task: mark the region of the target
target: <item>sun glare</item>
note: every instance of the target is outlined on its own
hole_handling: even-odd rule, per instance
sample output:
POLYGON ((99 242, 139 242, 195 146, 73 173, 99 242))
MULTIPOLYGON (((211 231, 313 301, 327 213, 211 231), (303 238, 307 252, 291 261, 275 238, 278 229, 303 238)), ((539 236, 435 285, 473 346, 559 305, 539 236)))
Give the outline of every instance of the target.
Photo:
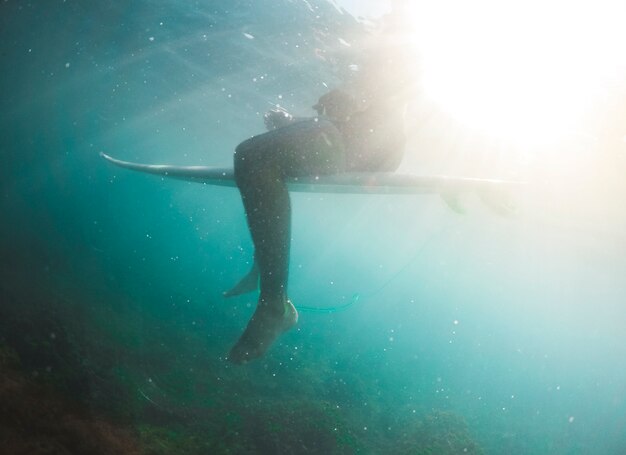
POLYGON ((582 119, 595 100, 604 95, 609 85, 619 77, 619 70, 624 64, 626 2, 591 1, 577 2, 547 0, 520 2, 484 0, 475 2, 448 1, 438 2, 415 2, 413 15, 422 62, 423 82, 426 94, 445 112, 467 126, 492 136, 522 145, 541 144, 559 140, 570 134, 582 133, 582 119))

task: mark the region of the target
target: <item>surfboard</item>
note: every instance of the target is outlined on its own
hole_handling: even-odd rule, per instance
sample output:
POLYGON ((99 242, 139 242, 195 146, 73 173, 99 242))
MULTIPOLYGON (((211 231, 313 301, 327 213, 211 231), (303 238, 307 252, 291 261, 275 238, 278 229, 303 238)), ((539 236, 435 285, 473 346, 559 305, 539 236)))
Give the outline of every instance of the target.
MULTIPOLYGON (((385 172, 348 172, 336 174, 290 178, 287 182, 289 191, 303 192, 357 194, 440 194, 449 205, 456 194, 468 192, 475 192, 482 196, 488 193, 507 191, 524 184, 521 182, 505 180, 458 177, 439 175, 430 176, 407 173, 385 172)), ((165 164, 148 164, 119 160, 101 152, 100 156, 110 163, 122 168, 163 177, 202 183, 212 185, 231 187, 236 187, 233 169, 207 166, 180 166, 165 164)))

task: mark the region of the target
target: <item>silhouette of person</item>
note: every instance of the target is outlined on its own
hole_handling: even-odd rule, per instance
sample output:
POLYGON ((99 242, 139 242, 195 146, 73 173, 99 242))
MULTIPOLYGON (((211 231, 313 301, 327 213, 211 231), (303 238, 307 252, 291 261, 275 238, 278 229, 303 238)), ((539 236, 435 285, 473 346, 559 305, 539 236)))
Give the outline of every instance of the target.
POLYGON ((258 284, 260 292, 256 309, 245 330, 228 355, 230 362, 240 364, 262 356, 277 338, 296 324, 298 314, 287 293, 291 230, 291 206, 286 181, 291 178, 353 172, 394 171, 401 162, 405 143, 404 118, 409 88, 413 82, 406 68, 406 55, 394 49, 397 45, 386 40, 372 55, 353 81, 344 88, 330 91, 322 96, 314 107, 318 115, 311 118, 295 118, 282 109, 275 109, 265 114, 265 123, 269 131, 246 140, 237 146, 234 157, 235 179, 241 194, 248 225, 255 249, 253 269, 232 289, 223 294, 228 297, 255 290, 258 284))

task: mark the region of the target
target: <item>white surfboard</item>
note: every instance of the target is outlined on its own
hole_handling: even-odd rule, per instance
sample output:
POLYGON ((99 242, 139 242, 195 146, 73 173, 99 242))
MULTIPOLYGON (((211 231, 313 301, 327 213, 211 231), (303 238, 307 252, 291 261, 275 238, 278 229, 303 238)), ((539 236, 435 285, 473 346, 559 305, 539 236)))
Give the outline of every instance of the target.
MULTIPOLYGON (((303 192, 356 194, 385 194, 389 195, 410 194, 439 194, 450 208, 457 213, 464 213, 458 197, 463 193, 475 192, 489 208, 500 215, 510 215, 515 210, 511 203, 510 196, 511 191, 522 186, 524 182, 503 180, 445 176, 441 175, 427 176, 408 173, 382 172, 347 172, 338 174, 293 178, 289 179, 287 183, 290 191, 303 192)), ((146 164, 119 160, 101 152, 100 155, 109 162, 119 167, 158 176, 219 186, 236 187, 233 169, 204 166, 180 166, 165 164, 146 164)))
MULTIPOLYGON (((367 194, 407 194, 480 191, 510 188, 524 184, 514 181, 445 176, 439 175, 429 176, 407 173, 383 172, 347 172, 338 174, 293 178, 288 180, 289 191, 304 192, 367 194)), ((158 164, 146 164, 119 160, 101 152, 100 155, 109 162, 120 167, 140 172, 171 178, 197 182, 213 185, 235 187, 233 168, 223 168, 204 166, 182 166, 158 164)))

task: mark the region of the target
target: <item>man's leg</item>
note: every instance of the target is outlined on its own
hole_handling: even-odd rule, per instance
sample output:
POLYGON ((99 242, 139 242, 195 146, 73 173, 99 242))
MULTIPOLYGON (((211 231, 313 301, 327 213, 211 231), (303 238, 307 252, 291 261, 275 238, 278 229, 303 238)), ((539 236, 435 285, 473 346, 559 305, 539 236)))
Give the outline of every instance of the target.
POLYGON ((253 242, 260 275, 260 294, 257 308, 244 333, 229 354, 230 361, 240 363, 262 356, 279 335, 294 325, 297 320, 297 313, 287 296, 291 219, 291 208, 286 183, 288 177, 333 173, 342 171, 343 149, 340 134, 330 122, 313 120, 291 125, 252 138, 238 145, 235 156, 235 175, 242 197, 253 242))
POLYGON ((251 292, 256 291, 259 287, 259 278, 260 274, 257 260, 254 258, 252 267, 246 275, 235 284, 232 288, 228 290, 223 292, 223 296, 227 298, 237 296, 251 292))

